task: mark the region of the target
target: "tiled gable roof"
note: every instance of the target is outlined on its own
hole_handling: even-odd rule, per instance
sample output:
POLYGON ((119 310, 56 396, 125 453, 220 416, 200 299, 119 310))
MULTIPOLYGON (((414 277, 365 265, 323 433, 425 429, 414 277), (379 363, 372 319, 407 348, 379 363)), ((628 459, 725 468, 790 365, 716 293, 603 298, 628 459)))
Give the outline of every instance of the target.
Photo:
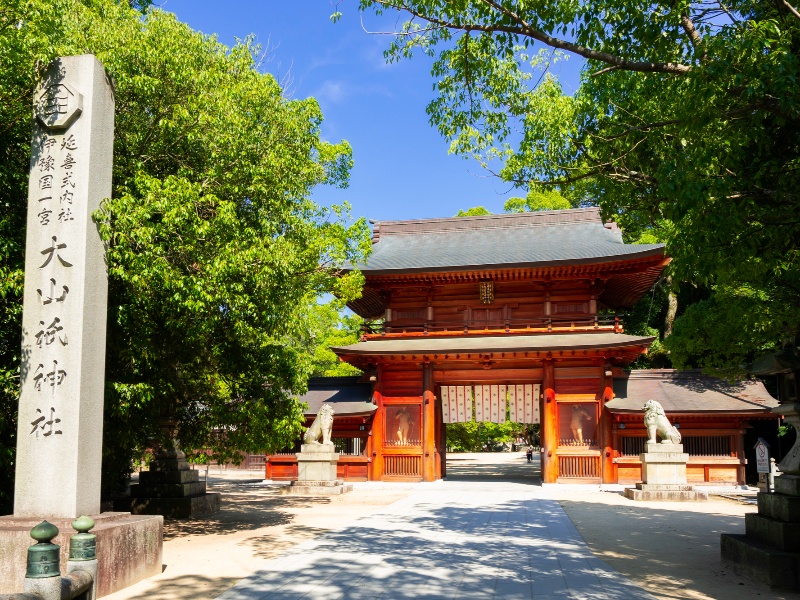
POLYGON ((308 407, 305 411, 306 416, 316 415, 324 402, 332 405, 337 417, 371 415, 378 407, 372 403, 372 384, 359 382, 360 376, 353 377, 317 377, 309 380, 307 393, 300 397, 301 401, 306 403, 308 407))
POLYGON ((731 382, 705 375, 696 370, 681 371, 671 369, 631 371, 626 378, 615 379, 613 386, 615 398, 607 403, 606 407, 612 412, 641 412, 645 402, 650 399, 658 401, 667 413, 768 413, 779 404, 768 392, 761 381, 751 380, 743 380, 731 382))
POLYGON ((664 247, 660 244, 636 245, 622 243, 621 233, 615 224, 603 224, 598 207, 568 210, 453 218, 379 222, 374 225, 373 250, 365 265, 359 265, 366 275, 487 268, 551 265, 586 264, 661 255, 664 247))

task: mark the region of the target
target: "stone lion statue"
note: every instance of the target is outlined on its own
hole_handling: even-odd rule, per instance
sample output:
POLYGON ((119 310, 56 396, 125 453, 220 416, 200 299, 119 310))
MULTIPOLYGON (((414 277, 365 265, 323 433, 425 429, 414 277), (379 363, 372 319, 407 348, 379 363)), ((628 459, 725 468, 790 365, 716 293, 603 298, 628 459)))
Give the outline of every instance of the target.
POLYGON ((315 419, 311 425, 306 431, 304 435, 304 442, 308 444, 320 444, 319 439, 322 438, 322 444, 330 445, 333 425, 333 416, 335 411, 331 405, 327 404, 323 404, 320 408, 315 419))
POLYGON ((681 435, 677 428, 671 425, 665 414, 663 407, 656 401, 651 399, 646 402, 642 408, 644 412, 644 422, 648 434, 647 443, 657 443, 657 437, 662 439, 662 443, 681 444, 681 435))

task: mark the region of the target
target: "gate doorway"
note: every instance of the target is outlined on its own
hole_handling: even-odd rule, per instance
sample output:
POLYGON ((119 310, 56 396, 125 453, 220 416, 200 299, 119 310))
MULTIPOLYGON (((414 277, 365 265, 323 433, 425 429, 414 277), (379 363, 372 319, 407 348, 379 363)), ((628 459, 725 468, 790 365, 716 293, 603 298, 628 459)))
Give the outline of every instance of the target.
POLYGON ((519 452, 450 453, 446 455, 448 481, 488 481, 522 483, 541 486, 541 470, 538 452, 534 454, 533 460, 528 464, 524 451, 519 452))

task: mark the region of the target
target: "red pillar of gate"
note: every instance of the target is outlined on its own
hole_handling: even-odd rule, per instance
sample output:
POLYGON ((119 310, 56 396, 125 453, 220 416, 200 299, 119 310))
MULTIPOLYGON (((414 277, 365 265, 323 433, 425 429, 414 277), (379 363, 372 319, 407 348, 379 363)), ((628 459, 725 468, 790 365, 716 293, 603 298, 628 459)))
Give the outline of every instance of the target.
POLYGON ((600 404, 599 443, 602 454, 601 458, 602 464, 602 479, 603 483, 616 483, 617 476, 615 472, 612 421, 612 417, 609 411, 605 409, 605 404, 613 398, 613 380, 612 369, 610 365, 604 365, 603 370, 600 404))
POLYGON ((542 455, 542 482, 547 483, 555 483, 558 477, 558 460, 556 452, 558 441, 557 409, 555 395, 554 365, 552 360, 544 360, 543 365, 543 384, 544 395, 541 433, 542 455))
POLYGON ((422 473, 424 481, 435 481, 437 477, 436 463, 439 459, 437 450, 436 404, 434 390, 433 365, 426 362, 423 366, 423 408, 422 473))
POLYGON ((382 370, 379 366, 377 381, 374 391, 374 400, 378 407, 374 415, 370 434, 369 455, 370 460, 368 468, 368 479, 372 481, 379 481, 383 477, 384 469, 383 451, 384 437, 385 410, 382 393, 383 389, 382 378, 382 370))

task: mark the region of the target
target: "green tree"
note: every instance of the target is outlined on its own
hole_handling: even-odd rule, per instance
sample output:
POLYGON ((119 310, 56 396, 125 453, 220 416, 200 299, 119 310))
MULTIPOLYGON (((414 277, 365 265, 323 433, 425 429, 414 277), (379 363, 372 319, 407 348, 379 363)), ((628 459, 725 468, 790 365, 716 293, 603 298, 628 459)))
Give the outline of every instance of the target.
POLYGON ((329 348, 350 345, 359 342, 362 325, 364 321, 360 316, 353 314, 343 314, 339 301, 326 304, 320 304, 311 306, 307 315, 303 322, 307 328, 306 336, 313 359, 313 376, 322 377, 360 375, 362 371, 345 362, 339 360, 338 356, 329 348))
POLYGON ((476 206, 470 208, 466 210, 459 210, 455 216, 458 217, 481 216, 489 215, 493 214, 483 206, 476 206))
POLYGON ((554 189, 541 188, 540 186, 534 186, 528 193, 525 198, 513 197, 507 200, 504 205, 504 212, 511 213, 532 212, 554 210, 561 210, 573 208, 573 203, 565 197, 558 191, 554 189))
POLYGON ((502 423, 478 422, 474 421, 463 423, 452 423, 446 425, 446 441, 448 447, 457 452, 479 452, 485 450, 493 451, 498 444, 514 441, 515 433, 522 430, 520 426, 509 421, 502 423))
MULTIPOLYGON (((167 13, 114 0, 57 0, 20 2, 10 22, 22 25, 0 30, 0 44, 10 45, 21 31, 28 36, 18 44, 28 54, 13 70, 31 72, 2 91, 14 107, 0 109, 24 116, 12 137, 2 139, 4 154, 15 153, 15 165, 3 165, 15 187, 3 196, 14 214, 4 217, 0 248, 12 281, 21 281, 22 234, 5 223, 24 224, 29 123, 35 59, 45 62, 58 55, 92 52, 103 62, 115 83, 116 111, 113 193, 95 217, 108 244, 109 290, 106 409, 104 440, 104 484, 107 492, 130 467, 131 458, 145 447, 175 435, 187 451, 210 448, 217 458, 236 457, 238 450, 273 450, 295 439, 303 419, 297 400, 314 368, 314 346, 304 338, 306 316, 321 294, 332 293, 346 302, 358 293, 362 279, 359 273, 339 277, 341 264, 361 261, 369 250, 369 233, 365 220, 350 221, 346 206, 323 209, 309 198, 316 185, 346 186, 353 158, 348 143, 325 143, 320 136, 321 112, 315 100, 289 100, 273 76, 257 71, 260 48, 247 39, 230 48, 194 31, 167 13), (60 17, 54 24, 42 19, 53 13, 60 17)), ((1 322, 19 330, 20 285, 6 289, 1 322)), ((18 363, 18 336, 13 346, 1 346, 3 371, 18 363)), ((16 403, 16 379, 3 379, 3 401, 16 403)))
POLYGON ((518 185, 581 186, 590 198, 596 198, 606 215, 648 226, 669 223, 666 241, 675 279, 710 289, 714 302, 704 305, 705 316, 727 333, 705 340, 724 340, 725 347, 684 337, 688 328, 677 326, 668 339, 680 356, 678 366, 715 363, 733 369, 742 358, 765 351, 782 339, 795 337, 800 330, 796 308, 800 303, 800 264, 797 247, 800 224, 796 216, 800 181, 796 176, 800 146, 800 62, 799 58, 800 14, 789 2, 668 2, 651 4, 600 0, 579 4, 562 0, 547 3, 510 0, 467 0, 455 3, 438 0, 360 0, 360 9, 369 12, 401 11, 410 17, 386 53, 389 60, 408 58, 418 50, 432 56, 437 95, 427 108, 432 122, 451 143, 451 152, 473 156, 488 166, 500 160, 499 176, 518 185), (570 97, 543 68, 565 53, 585 61, 580 88, 570 97), (737 314, 748 306, 756 315, 737 314))

